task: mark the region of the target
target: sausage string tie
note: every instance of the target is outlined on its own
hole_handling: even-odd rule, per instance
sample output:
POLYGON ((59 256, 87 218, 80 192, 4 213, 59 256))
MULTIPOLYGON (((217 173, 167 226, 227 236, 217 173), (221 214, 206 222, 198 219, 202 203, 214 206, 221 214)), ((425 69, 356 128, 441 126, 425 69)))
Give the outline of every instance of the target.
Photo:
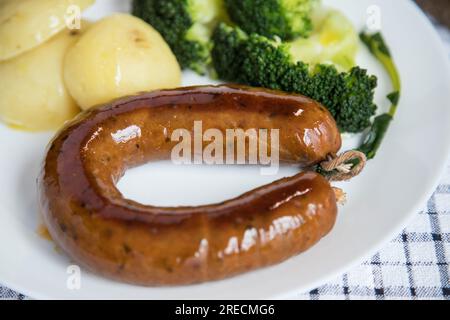
POLYGON ((367 158, 365 154, 359 151, 355 150, 351 150, 338 155, 329 155, 326 161, 322 162, 319 169, 326 177, 330 181, 346 181, 351 179, 357 176, 361 173, 365 166, 367 162, 367 158))

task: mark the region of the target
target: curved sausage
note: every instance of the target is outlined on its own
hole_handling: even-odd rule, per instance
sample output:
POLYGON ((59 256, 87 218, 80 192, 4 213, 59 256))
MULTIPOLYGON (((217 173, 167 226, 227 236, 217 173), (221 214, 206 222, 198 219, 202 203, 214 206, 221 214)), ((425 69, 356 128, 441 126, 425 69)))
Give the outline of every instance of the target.
POLYGON ((122 281, 143 285, 171 285, 188 284, 224 278, 254 269, 278 263, 311 247, 331 230, 336 220, 337 210, 335 195, 329 183, 321 176, 312 172, 301 173, 293 177, 280 180, 249 192, 237 198, 218 204, 195 207, 162 207, 146 206, 124 198, 114 185, 128 168, 153 160, 168 159, 175 144, 170 138, 172 131, 178 128, 192 129, 194 121, 203 120, 203 129, 216 128, 222 131, 235 128, 280 128, 280 161, 285 162, 312 165, 337 152, 341 145, 340 134, 333 119, 326 109, 317 103, 302 96, 283 94, 271 91, 231 86, 214 87, 197 87, 160 91, 123 99, 84 113, 62 130, 50 144, 39 181, 40 201, 46 224, 53 239, 77 263, 103 275, 122 281))

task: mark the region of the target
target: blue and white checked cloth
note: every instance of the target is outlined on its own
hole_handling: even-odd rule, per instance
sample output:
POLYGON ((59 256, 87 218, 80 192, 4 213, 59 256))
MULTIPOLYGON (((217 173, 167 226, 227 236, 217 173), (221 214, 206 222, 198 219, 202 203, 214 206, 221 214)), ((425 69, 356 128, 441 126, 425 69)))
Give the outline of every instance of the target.
MULTIPOLYGON (((427 204, 426 209, 419 213, 414 222, 404 230, 404 232, 391 242, 382 250, 369 260, 333 281, 307 293, 300 293, 294 298, 303 299, 440 299, 450 300, 450 270, 449 266, 450 258, 450 161, 446 173, 442 178, 441 183, 427 204)), ((0 286, 0 299, 26 299, 24 295, 0 286)), ((448 51, 450 60, 450 31, 443 28, 438 28, 448 51)))

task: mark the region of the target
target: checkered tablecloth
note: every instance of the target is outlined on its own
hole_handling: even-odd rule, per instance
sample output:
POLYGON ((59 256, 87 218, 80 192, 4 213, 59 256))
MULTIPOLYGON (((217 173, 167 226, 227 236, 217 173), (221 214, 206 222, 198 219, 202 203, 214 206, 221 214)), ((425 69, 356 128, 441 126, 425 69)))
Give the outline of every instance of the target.
POLYGON ((439 186, 427 204, 425 209, 419 213, 413 223, 383 249, 369 260, 333 281, 307 293, 301 294, 296 298, 317 300, 322 299, 440 299, 450 300, 450 270, 449 266, 450 258, 450 162, 439 186))
MULTIPOLYGON (((450 159, 449 164, 440 184, 422 212, 418 213, 417 217, 413 223, 383 249, 369 260, 333 281, 307 293, 300 293, 294 298, 303 299, 441 299, 450 300, 450 270, 449 266, 450 258, 450 159)), ((0 286, 0 299, 27 299, 24 295, 0 286)), ((438 27, 449 54, 450 60, 450 30, 438 27)))

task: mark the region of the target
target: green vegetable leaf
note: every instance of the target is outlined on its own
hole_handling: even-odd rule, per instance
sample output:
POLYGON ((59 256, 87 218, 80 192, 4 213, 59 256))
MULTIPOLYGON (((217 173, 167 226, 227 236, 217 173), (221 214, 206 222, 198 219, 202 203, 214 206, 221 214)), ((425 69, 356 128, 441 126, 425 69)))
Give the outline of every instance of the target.
POLYGON ((389 127, 393 120, 399 104, 401 95, 401 83, 399 73, 393 59, 390 51, 381 33, 378 32, 374 34, 362 33, 360 35, 361 40, 366 44, 370 51, 380 62, 384 67, 390 77, 394 91, 387 96, 387 99, 391 102, 391 106, 388 112, 377 117, 375 119, 372 126, 359 150, 365 153, 368 159, 373 159, 376 155, 389 128, 389 127))

